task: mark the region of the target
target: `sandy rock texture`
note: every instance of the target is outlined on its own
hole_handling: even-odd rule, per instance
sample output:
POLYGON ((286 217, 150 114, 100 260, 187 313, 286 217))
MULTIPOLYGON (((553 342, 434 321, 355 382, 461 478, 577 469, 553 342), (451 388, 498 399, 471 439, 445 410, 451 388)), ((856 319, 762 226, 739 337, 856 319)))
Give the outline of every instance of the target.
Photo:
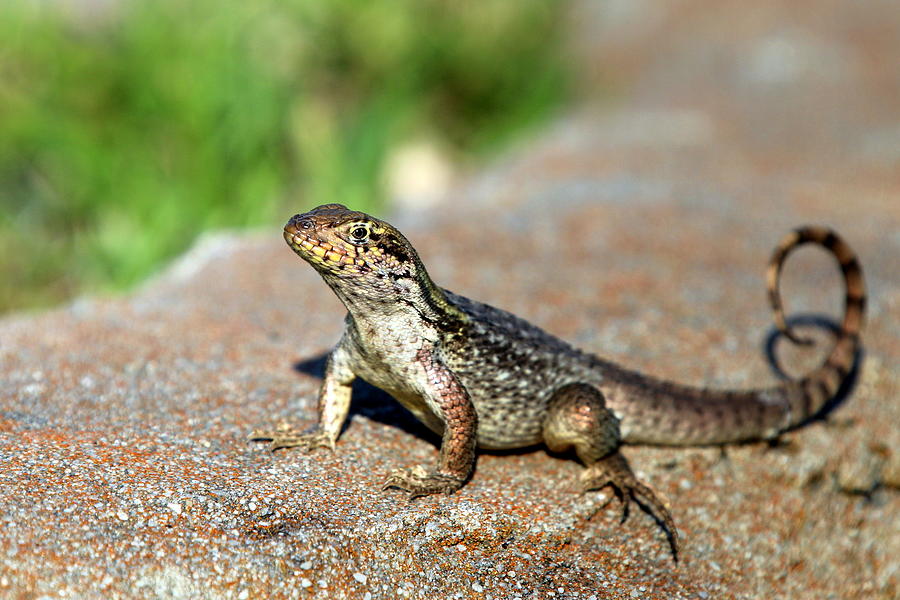
MULTIPOLYGON (((209 235, 163 274, 126 298, 87 298, 46 314, 6 316, 0 329, 0 598, 353 598, 599 599, 612 598, 894 598, 900 576, 900 72, 900 15, 893 1, 741 2, 613 0, 579 5, 573 16, 574 50, 584 66, 585 104, 462 185, 437 209, 390 216, 410 238, 440 285, 507 309, 590 351, 653 374, 712 387, 755 386, 776 381, 765 351, 772 329, 762 274, 771 249, 795 224, 828 224, 841 232, 861 256, 871 296, 858 383, 828 419, 785 435, 780 443, 713 449, 625 448, 633 467, 668 501, 683 536, 683 560, 674 566, 661 531, 637 509, 624 524, 606 492, 582 496, 574 490, 580 465, 537 451, 481 455, 473 480, 455 495, 407 501, 396 491, 379 491, 386 472, 436 459, 436 440, 385 395, 361 384, 337 453, 271 452, 245 439, 249 431, 279 423, 312 424, 324 355, 340 334, 344 310, 322 281, 284 245, 278 228, 255 235, 209 235)), ((827 254, 800 250, 785 272, 786 305, 794 314, 841 314, 841 277, 827 254)), ((798 351, 776 342, 773 353, 792 374, 815 363, 825 350, 798 351)))

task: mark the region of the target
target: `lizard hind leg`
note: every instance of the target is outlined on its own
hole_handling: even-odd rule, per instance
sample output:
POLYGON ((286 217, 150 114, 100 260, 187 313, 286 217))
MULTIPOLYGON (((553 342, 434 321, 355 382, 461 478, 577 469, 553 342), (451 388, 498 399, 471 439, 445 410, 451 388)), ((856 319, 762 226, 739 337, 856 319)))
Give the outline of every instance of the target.
POLYGON ((606 406, 604 395, 596 388, 586 384, 570 384, 557 389, 550 401, 542 430, 545 443, 551 451, 560 452, 574 448, 576 454, 586 467, 581 477, 582 492, 611 487, 623 506, 623 521, 627 518, 629 503, 633 500, 659 523, 666 533, 675 561, 678 555, 678 533, 670 513, 652 490, 637 479, 625 458, 619 451, 620 440, 619 421, 606 406))

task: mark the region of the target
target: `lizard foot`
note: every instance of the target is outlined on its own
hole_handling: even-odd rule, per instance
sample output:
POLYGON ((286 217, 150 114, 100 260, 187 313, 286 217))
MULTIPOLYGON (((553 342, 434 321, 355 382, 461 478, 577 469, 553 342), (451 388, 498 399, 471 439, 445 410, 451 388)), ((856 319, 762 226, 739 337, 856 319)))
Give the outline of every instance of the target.
POLYGON ((624 458, 618 451, 589 466, 583 473, 581 477, 582 491, 598 490, 610 485, 622 505, 622 522, 624 523, 629 513, 629 504, 632 499, 646 512, 654 518, 665 531, 672 551, 674 560, 678 561, 678 531, 668 510, 649 487, 639 481, 624 458))
POLYGON ((441 493, 449 494, 460 488, 464 484, 464 480, 451 476, 429 471, 420 466, 395 470, 389 475, 382 488, 383 490, 394 488, 408 492, 410 500, 418 497, 441 493))
POLYGON ((309 451, 321 447, 327 448, 333 451, 335 447, 335 440, 323 431, 318 429, 306 432, 301 432, 286 427, 268 431, 255 431, 248 436, 251 441, 270 441, 269 448, 272 451, 283 448, 298 447, 304 450, 309 451))

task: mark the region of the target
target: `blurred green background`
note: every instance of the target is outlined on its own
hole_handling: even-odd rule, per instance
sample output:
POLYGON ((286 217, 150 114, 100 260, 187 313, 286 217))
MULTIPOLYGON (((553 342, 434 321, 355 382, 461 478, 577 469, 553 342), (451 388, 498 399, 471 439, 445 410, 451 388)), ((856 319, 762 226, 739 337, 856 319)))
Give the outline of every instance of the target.
POLYGON ((50 306, 80 293, 128 288, 186 249, 200 232, 207 229, 281 224, 291 213, 334 200, 365 210, 376 210, 385 201, 384 168, 391 151, 410 139, 433 139, 461 164, 477 162, 549 116, 567 97, 568 79, 562 54, 564 3, 547 0, 261 0, 238 2, 222 0, 79 0, 58 1, 6 0, 0 3, 0 311, 50 306))

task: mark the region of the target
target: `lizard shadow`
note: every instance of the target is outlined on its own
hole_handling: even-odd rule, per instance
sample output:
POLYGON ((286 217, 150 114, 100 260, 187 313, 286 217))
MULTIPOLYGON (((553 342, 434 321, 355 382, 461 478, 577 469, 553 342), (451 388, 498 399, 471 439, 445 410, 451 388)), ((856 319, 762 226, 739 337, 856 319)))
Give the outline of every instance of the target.
MULTIPOLYGON (((826 419, 829 414, 840 406, 850 397, 858 382, 865 355, 864 348, 860 345, 855 354, 849 371, 836 392, 815 414, 791 428, 791 430, 804 427, 815 421, 826 419)), ((796 378, 785 371, 777 356, 776 348, 781 338, 786 338, 782 332, 773 326, 769 331, 763 344, 763 348, 770 367, 777 378, 782 381, 788 381, 796 378)), ((811 327, 829 332, 832 336, 836 336, 842 328, 829 316, 817 314, 800 314, 786 319, 788 327, 811 327)), ((818 344, 811 347, 814 351, 822 351, 818 344)))

